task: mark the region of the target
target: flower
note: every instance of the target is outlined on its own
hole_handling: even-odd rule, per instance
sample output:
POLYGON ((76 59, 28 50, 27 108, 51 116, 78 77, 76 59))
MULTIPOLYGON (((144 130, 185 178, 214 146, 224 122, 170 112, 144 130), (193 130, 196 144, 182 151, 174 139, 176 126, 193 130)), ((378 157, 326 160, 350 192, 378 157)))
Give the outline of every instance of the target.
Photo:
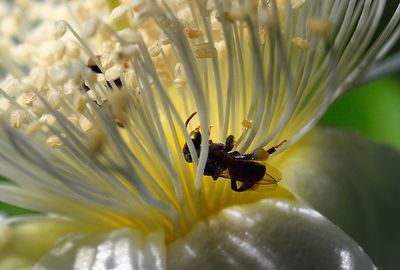
POLYGON ((106 2, 93 0, 82 3, 78 1, 33 3, 21 1, 19 6, 2 6, 8 16, 0 23, 9 37, 2 40, 3 63, 8 73, 1 83, 1 173, 13 181, 0 184, 0 200, 49 215, 8 219, 3 227, 1 267, 5 269, 34 265, 34 269, 146 269, 201 267, 233 267, 294 268, 293 262, 305 269, 311 265, 348 269, 353 264, 362 269, 374 269, 371 261, 355 242, 324 217, 301 202, 300 189, 284 188, 284 183, 271 191, 234 193, 228 181, 203 176, 208 159, 209 141, 222 142, 232 133, 236 138, 233 148, 241 153, 261 154, 268 158, 266 150, 287 140, 267 162, 283 168, 290 148, 312 128, 331 103, 365 73, 373 63, 383 57, 398 38, 400 7, 378 38, 373 40, 385 2, 381 1, 340 2, 336 1, 143 1, 139 0, 119 3, 108 13, 106 2), (196 150, 189 132, 197 127, 201 135, 201 148, 196 150), (193 163, 187 163, 181 149, 186 142, 193 163), (185 122, 194 111, 197 115, 186 127, 185 122), (21 247, 19 238, 33 246, 21 247))

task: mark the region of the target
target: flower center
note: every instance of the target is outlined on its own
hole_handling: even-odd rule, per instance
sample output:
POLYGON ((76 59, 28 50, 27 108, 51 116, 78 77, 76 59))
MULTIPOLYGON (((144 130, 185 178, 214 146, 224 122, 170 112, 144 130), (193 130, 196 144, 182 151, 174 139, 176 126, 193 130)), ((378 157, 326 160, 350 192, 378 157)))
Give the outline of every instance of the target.
POLYGON ((1 51, 9 44, 20 42, 1 56, 10 74, 0 82, 0 128, 0 172, 14 182, 0 185, 0 195, 5 201, 34 210, 62 215, 106 229, 127 226, 133 226, 146 232, 163 229, 169 241, 188 231, 192 224, 229 205, 251 202, 273 196, 292 198, 289 192, 280 187, 266 192, 233 192, 232 177, 247 183, 255 175, 254 183, 258 184, 261 177, 255 171, 275 174, 270 166, 251 163, 249 155, 257 156, 283 141, 288 140, 268 161, 279 169, 279 163, 274 156, 294 143, 312 127, 334 99, 362 74, 370 63, 384 54, 390 46, 384 46, 388 35, 398 30, 399 9, 373 47, 370 43, 385 1, 306 1, 302 0, 240 1, 150 1, 139 0, 116 6, 109 17, 101 18, 89 15, 98 7, 79 1, 68 1, 68 8, 62 6, 55 29, 50 40, 47 20, 40 20, 43 12, 26 12, 28 22, 43 21, 39 24, 27 23, 27 28, 35 26, 34 31, 2 41, 1 51), (250 162, 246 170, 236 169, 245 161, 250 162), (185 120, 195 112, 197 116, 185 126, 185 120), (202 134, 196 141, 191 135, 193 130, 202 134))

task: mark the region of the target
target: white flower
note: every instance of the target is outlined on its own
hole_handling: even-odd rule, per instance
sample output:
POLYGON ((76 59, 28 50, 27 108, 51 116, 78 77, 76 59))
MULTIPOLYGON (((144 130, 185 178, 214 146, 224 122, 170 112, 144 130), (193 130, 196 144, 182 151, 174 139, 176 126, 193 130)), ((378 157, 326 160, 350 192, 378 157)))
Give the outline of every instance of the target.
MULTIPOLYGON (((295 150, 285 150, 298 141, 313 127, 332 102, 362 77, 370 66, 385 55, 399 37, 400 6, 384 30, 374 39, 385 1, 359 1, 227 1, 223 0, 173 1, 124 1, 111 12, 98 0, 89 1, 42 2, 1 7, 25 15, 20 31, 7 31, 12 38, 2 40, 2 58, 7 74, 0 84, 0 93, 8 102, 1 108, 0 173, 12 181, 0 184, 0 200, 44 213, 40 216, 8 219, 0 243, 3 247, 0 262, 0 269, 23 267, 38 269, 154 269, 219 268, 308 269, 312 267, 346 269, 374 269, 372 262, 353 240, 319 213, 304 205, 302 199, 313 201, 298 188, 294 188, 291 164, 284 161, 296 156, 295 150), (204 174, 209 165, 209 140, 223 143, 230 134, 235 135, 234 150, 243 153, 262 153, 284 142, 267 161, 284 172, 282 184, 267 186, 268 192, 247 191, 240 193, 231 190, 231 180, 214 180, 204 174), (201 148, 189 135, 197 126, 201 136, 201 148), (186 162, 182 149, 186 142, 192 162, 186 162), (197 115, 186 126, 185 122, 195 111, 197 115)), ((304 171, 319 172, 305 161, 304 171)), ((319 186, 317 173, 313 185, 319 186)), ((278 171, 272 178, 280 179, 278 171)), ((273 170, 267 165, 267 173, 273 170)))

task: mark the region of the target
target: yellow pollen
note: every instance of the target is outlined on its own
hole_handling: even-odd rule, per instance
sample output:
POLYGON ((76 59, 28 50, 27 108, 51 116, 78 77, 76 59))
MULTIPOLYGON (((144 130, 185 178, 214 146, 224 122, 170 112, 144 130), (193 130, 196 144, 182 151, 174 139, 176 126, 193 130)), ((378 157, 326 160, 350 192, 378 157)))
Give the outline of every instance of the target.
POLYGON ((14 128, 18 129, 22 127, 22 126, 27 120, 27 118, 26 113, 20 110, 18 110, 11 113, 10 121, 10 125, 14 128))
POLYGON ((68 41, 65 46, 66 46, 66 52, 67 56, 72 57, 70 58, 78 59, 80 57, 81 51, 81 50, 78 44, 74 41, 68 41))
POLYGON ((309 43, 307 40, 303 39, 300 37, 296 37, 292 39, 292 43, 298 48, 303 50, 308 49, 310 44, 309 43))
POLYGON ((33 85, 37 87, 39 91, 43 90, 47 82, 48 78, 47 74, 44 70, 44 69, 39 68, 41 69, 36 69, 32 71, 31 75, 32 77, 32 81, 33 85))
POLYGON ((93 37, 96 33, 98 29, 98 22, 96 18, 89 18, 83 25, 82 30, 83 28, 83 35, 88 38, 93 37))
POLYGON ((121 91, 117 92, 114 92, 109 95, 108 100, 110 104, 111 108, 112 114, 116 122, 123 125, 125 122, 126 124, 127 118, 126 109, 128 105, 129 95, 126 91, 121 91))
POLYGON ((28 106, 31 106, 34 101, 35 101, 37 97, 35 93, 33 92, 25 92, 24 94, 23 92, 22 100, 23 98, 23 103, 28 106))
POLYGON ((202 34, 201 30, 198 28, 190 28, 186 30, 187 35, 189 39, 194 39, 199 38, 202 34))
MULTIPOLYGON (((99 59, 104 68, 107 69, 112 68, 115 64, 115 62, 113 58, 112 58, 110 54, 104 54, 100 56, 99 59)), ((97 65, 94 62, 92 59, 91 61, 93 61, 91 64, 93 65, 97 65)))
POLYGON ((80 95, 76 98, 75 103, 75 105, 77 110, 79 113, 83 113, 86 107, 86 97, 84 95, 80 95))
POLYGON ((27 129, 26 130, 26 134, 29 136, 31 136, 39 130, 44 126, 44 122, 36 121, 28 125, 27 129))
POLYGON ((248 129, 251 129, 253 126, 253 122, 252 120, 248 120, 246 119, 242 121, 242 126, 243 126, 248 129))
POLYGON ((323 18, 314 18, 310 20, 309 19, 308 25, 311 32, 325 39, 327 39, 331 36, 332 28, 332 23, 329 21, 323 18))
POLYGON ((58 91, 54 90, 55 91, 50 91, 48 94, 48 101, 50 105, 53 109, 58 110, 60 107, 62 103, 62 97, 58 91))
POLYGON ((175 88, 180 89, 184 89, 186 85, 186 80, 182 78, 176 78, 173 83, 175 88))
POLYGON ((83 131, 87 131, 89 130, 93 127, 93 123, 89 120, 83 115, 82 114, 79 118, 79 123, 80 127, 83 131))
POLYGON ((57 23, 56 21, 54 32, 53 31, 54 38, 58 40, 64 36, 67 29, 66 24, 64 21, 58 21, 57 23))
POLYGON ((128 9, 125 5, 120 5, 113 9, 110 16, 111 22, 116 22, 120 20, 124 19, 127 14, 129 10, 128 9))
POLYGON ((152 57, 155 57, 161 54, 162 50, 162 48, 159 42, 156 42, 149 47, 149 52, 152 57))
POLYGON ((51 136, 46 140, 48 141, 46 141, 49 146, 53 148, 60 148, 62 146, 62 142, 60 138, 57 136, 51 136))
POLYGON ((109 81, 115 80, 120 77, 122 70, 122 69, 119 65, 115 65, 110 68, 106 70, 105 74, 105 78, 108 82, 109 81))
POLYGON ((102 133, 96 130, 91 130, 93 131, 88 132, 87 137, 87 146, 90 152, 94 154, 100 152, 104 145, 104 137, 102 133))
POLYGON ((133 71, 131 70, 124 72, 122 75, 123 80, 128 88, 135 89, 137 86, 137 80, 135 75, 133 71))
MULTIPOLYGON (((209 43, 202 43, 197 45, 196 46, 194 53, 195 52, 196 57, 203 59, 207 58, 211 58, 212 56, 212 50, 211 52, 209 43)), ((215 47, 212 48, 216 53, 217 51, 215 47)))
POLYGON ((43 114, 39 119, 39 121, 44 123, 50 126, 54 125, 56 121, 56 118, 51 114, 43 114))

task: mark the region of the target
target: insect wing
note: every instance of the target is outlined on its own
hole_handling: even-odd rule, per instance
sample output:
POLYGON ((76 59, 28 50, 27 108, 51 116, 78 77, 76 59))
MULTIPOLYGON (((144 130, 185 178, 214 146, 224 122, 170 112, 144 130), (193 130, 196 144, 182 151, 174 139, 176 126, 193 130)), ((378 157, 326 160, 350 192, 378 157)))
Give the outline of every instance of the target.
POLYGON ((274 191, 275 190, 278 188, 278 185, 276 184, 267 183, 269 184, 262 184, 258 183, 254 185, 249 190, 249 191, 262 192, 274 191))
POLYGON ((223 171, 217 175, 216 176, 227 179, 232 179, 232 177, 229 172, 227 168, 226 170, 223 171))
POLYGON ((263 179, 260 180, 258 184, 265 185, 271 184, 275 184, 281 180, 282 178, 282 173, 277 169, 271 165, 267 164, 265 164, 266 168, 266 172, 263 178, 263 179))
MULTIPOLYGON (((223 171, 216 176, 220 177, 230 179, 234 178, 239 181, 246 177, 251 177, 251 173, 248 175, 248 171, 252 169, 257 169, 258 166, 254 168, 254 163, 260 163, 253 161, 243 161, 235 163, 234 171, 232 167, 223 171), (247 166, 251 164, 251 167, 247 166)), ((262 164, 267 168, 264 175, 258 183, 260 185, 273 185, 278 183, 282 178, 282 174, 279 170, 272 166, 268 164, 262 164)))
POLYGON ((275 190, 278 186, 277 184, 282 178, 282 173, 277 169, 271 165, 267 164, 265 164, 266 168, 266 173, 264 177, 257 183, 251 188, 248 190, 259 192, 264 192, 271 191, 275 190))

